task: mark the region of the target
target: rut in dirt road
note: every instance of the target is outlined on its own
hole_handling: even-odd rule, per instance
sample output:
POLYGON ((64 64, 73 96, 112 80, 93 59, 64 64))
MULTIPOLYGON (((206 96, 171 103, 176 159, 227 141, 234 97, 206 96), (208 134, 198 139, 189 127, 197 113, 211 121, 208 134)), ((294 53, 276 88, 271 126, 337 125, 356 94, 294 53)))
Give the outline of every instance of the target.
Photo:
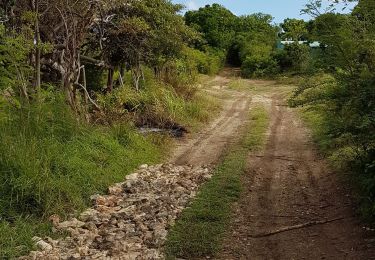
POLYGON ((340 185, 336 175, 330 172, 324 161, 317 154, 307 132, 292 110, 284 106, 280 98, 273 97, 271 111, 271 126, 268 140, 265 150, 262 154, 253 154, 249 156, 248 170, 243 179, 244 191, 233 215, 233 222, 223 244, 224 248, 217 258, 222 259, 362 259, 375 259, 375 245, 372 238, 374 234, 367 234, 356 219, 349 196, 340 185), (295 226, 299 228, 263 237, 267 233, 295 226), (336 220, 328 223, 322 223, 326 220, 336 220), (314 220, 319 225, 313 225, 314 220))
POLYGON ((170 160, 171 163, 179 165, 186 165, 186 164, 199 166, 216 164, 229 142, 233 142, 239 132, 239 130, 244 124, 248 118, 251 101, 251 97, 248 93, 244 93, 222 89, 231 79, 224 77, 217 77, 215 83, 219 85, 215 86, 209 91, 215 91, 221 93, 225 92, 226 96, 224 102, 223 110, 219 117, 197 136, 191 137, 187 140, 183 140, 177 148, 170 160), (217 87, 221 90, 215 90, 215 87, 217 87))

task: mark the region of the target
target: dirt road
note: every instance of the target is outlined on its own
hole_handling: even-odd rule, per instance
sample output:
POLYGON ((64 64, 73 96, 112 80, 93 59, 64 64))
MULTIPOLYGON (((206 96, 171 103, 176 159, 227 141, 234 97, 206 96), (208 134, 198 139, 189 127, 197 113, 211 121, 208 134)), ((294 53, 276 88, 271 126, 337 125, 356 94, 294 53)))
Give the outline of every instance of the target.
POLYGON ((375 250, 374 233, 366 232, 353 214, 354 210, 346 190, 342 188, 336 174, 330 172, 324 160, 317 155, 308 133, 294 111, 287 107, 275 90, 268 93, 269 100, 265 99, 257 101, 270 104, 271 123, 267 145, 262 153, 250 155, 248 161, 248 170, 243 179, 244 191, 239 203, 235 207, 232 224, 224 242, 224 247, 222 251, 215 259, 361 259, 375 259, 375 250), (264 234, 286 228, 304 224, 306 226, 268 236, 264 234), (326 220, 334 220, 333 222, 321 223, 326 220))
POLYGON ((225 239, 223 250, 213 259, 278 259, 358 259, 362 260, 375 259, 375 247, 374 232, 366 231, 354 214, 353 204, 347 191, 343 188, 337 174, 330 171, 324 159, 319 157, 308 131, 304 126, 295 111, 285 105, 285 96, 292 89, 269 81, 245 81, 251 86, 248 91, 243 89, 239 91, 229 90, 228 85, 232 79, 229 70, 212 80, 206 91, 216 95, 223 94, 224 108, 220 116, 201 133, 181 141, 171 161, 177 164, 208 165, 217 162, 226 146, 238 135, 240 127, 246 122, 249 109, 256 104, 265 106, 270 114, 271 121, 268 133, 268 141, 263 152, 249 155, 247 172, 243 179, 244 191, 238 204, 234 206, 233 220, 225 239), (281 233, 284 229, 292 229, 281 233), (268 234, 276 231, 276 234, 268 234))
POLYGON ((251 94, 227 90, 228 85, 231 80, 228 76, 216 76, 210 83, 206 91, 221 96, 223 100, 223 110, 217 119, 201 132, 196 135, 189 136, 179 142, 177 148, 174 152, 170 162, 179 165, 183 165, 187 164, 199 166, 213 164, 217 162, 228 143, 232 141, 236 136, 241 126, 245 123, 247 119, 251 101, 251 94))

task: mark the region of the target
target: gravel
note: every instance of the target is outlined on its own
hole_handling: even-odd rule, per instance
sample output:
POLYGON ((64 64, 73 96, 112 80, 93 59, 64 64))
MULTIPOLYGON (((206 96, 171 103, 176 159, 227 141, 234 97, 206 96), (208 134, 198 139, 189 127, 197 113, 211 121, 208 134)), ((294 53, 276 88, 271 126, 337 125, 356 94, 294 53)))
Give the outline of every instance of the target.
POLYGON ((24 260, 35 259, 118 259, 124 260, 149 259, 164 259, 163 248, 170 227, 174 225, 175 221, 184 209, 195 195, 200 185, 212 177, 210 169, 206 167, 178 166, 169 164, 151 166, 143 165, 134 173, 127 176, 125 182, 116 184, 108 189, 108 195, 92 195, 93 206, 82 213, 78 219, 74 218, 60 223, 59 216, 52 217, 55 231, 65 231, 70 235, 64 239, 54 240, 48 237, 44 238, 34 237, 34 241, 39 251, 33 251, 27 256, 19 258, 24 260))

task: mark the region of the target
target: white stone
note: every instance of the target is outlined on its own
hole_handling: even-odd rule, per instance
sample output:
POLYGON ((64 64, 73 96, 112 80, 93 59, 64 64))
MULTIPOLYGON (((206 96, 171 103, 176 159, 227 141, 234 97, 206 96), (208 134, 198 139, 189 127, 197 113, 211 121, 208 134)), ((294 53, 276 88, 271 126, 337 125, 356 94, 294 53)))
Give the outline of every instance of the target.
POLYGON ((51 245, 46 242, 42 240, 41 240, 37 242, 36 245, 40 250, 45 251, 50 251, 54 248, 51 245))

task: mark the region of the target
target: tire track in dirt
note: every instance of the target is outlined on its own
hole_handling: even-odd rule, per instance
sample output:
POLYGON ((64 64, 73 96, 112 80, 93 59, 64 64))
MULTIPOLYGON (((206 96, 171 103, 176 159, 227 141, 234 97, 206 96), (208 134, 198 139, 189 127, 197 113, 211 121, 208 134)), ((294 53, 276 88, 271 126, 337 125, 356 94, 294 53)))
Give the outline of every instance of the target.
MULTIPOLYGON (((272 106, 270 110, 271 121, 268 139, 264 152, 260 154, 249 155, 247 175, 243 177, 244 191, 240 200, 234 208, 233 221, 223 244, 223 249, 215 259, 353 259, 375 259, 375 246, 373 238, 374 234, 366 233, 362 228, 353 213, 352 202, 335 174, 332 174, 323 159, 318 156, 310 139, 308 132, 292 110, 283 105, 282 98, 276 94, 269 94, 272 99, 272 106), (336 218, 343 217, 344 219, 322 225, 318 225, 294 230, 265 237, 253 238, 258 234, 309 222, 336 218)), ((263 101, 259 97, 258 102, 263 101)))
MULTIPOLYGON (((222 113, 210 126, 196 136, 191 136, 191 137, 181 141, 169 162, 179 165, 208 165, 216 163, 219 159, 227 144, 233 141, 242 125, 248 120, 248 114, 251 102, 251 98, 249 94, 226 90, 221 90, 221 92, 227 93, 222 113)), ((220 77, 219 79, 226 85, 230 80, 228 78, 220 77)))

